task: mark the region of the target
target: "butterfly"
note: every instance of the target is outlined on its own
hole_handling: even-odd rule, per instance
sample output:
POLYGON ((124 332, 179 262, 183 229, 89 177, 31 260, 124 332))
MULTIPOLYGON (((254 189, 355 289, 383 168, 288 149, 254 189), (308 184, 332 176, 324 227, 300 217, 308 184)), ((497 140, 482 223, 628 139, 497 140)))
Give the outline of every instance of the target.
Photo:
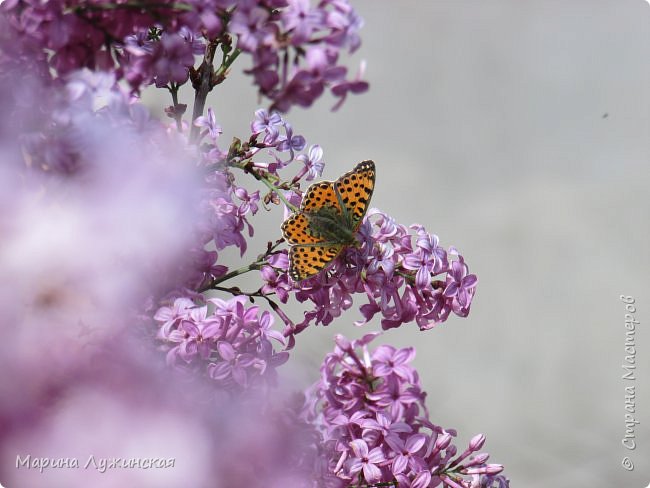
POLYGON ((290 245, 289 258, 289 274, 293 281, 298 282, 317 274, 336 258, 347 247, 354 246, 357 242, 355 236, 368 209, 375 183, 375 165, 373 161, 367 160, 360 163, 351 171, 343 175, 334 182, 325 181, 312 184, 306 191, 299 209, 285 220, 282 226, 282 232, 285 239, 290 245))

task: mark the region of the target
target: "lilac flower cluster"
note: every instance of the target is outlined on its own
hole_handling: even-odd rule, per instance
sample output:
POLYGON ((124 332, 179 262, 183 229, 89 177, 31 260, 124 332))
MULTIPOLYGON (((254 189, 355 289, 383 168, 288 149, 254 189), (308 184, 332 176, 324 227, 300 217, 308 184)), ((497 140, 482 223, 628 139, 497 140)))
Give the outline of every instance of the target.
MULTIPOLYGON (((166 345, 168 363, 188 369, 203 371, 225 389, 254 389, 257 384, 272 382, 275 377, 275 368, 287 360, 288 352, 276 352, 269 338, 288 348, 294 347, 294 339, 288 331, 284 335, 272 329, 273 320, 268 310, 260 314, 257 306, 246 307, 247 296, 260 298, 274 292, 282 303, 287 303, 290 287, 286 282, 286 273, 280 274, 274 270, 288 267, 286 253, 270 250, 257 262, 268 283, 258 292, 247 294, 238 289, 221 288, 217 285, 232 275, 228 268, 219 262, 219 252, 229 247, 238 248, 242 257, 247 249, 247 237, 255 232, 248 218, 258 212, 261 199, 260 191, 250 192, 237 184, 236 171, 251 173, 268 180, 279 177, 278 171, 292 164, 299 164, 292 181, 297 185, 301 179, 311 180, 320 174, 323 168, 322 151, 319 146, 311 146, 307 154, 297 154, 307 146, 303 136, 295 134, 291 125, 276 113, 270 114, 260 108, 251 124, 252 135, 245 144, 236 139, 226 151, 218 146, 222 131, 213 110, 209 108, 207 115, 196 120, 195 125, 200 128, 198 156, 205 171, 205 184, 199 203, 201 214, 194 237, 196 244, 188 252, 192 259, 183 270, 176 269, 176 276, 187 277, 162 297, 154 317, 158 324, 158 338, 166 345), (202 293, 211 289, 221 289, 239 296, 228 301, 206 298, 202 293), (261 151, 268 151, 268 161, 260 159, 261 151)), ((290 321, 279 307, 273 309, 286 322, 290 321)), ((270 192, 265 201, 272 197, 270 192)))
POLYGON ((275 340, 284 346, 285 340, 282 334, 272 329, 273 319, 269 312, 265 311, 260 314, 257 306, 246 307, 246 297, 239 296, 228 300, 213 298, 207 300, 214 310, 208 313, 208 305, 196 306, 192 300, 181 298, 174 301, 173 306, 159 308, 153 318, 161 325, 158 334, 159 339, 175 344, 167 353, 168 363, 183 369, 203 372, 216 381, 222 389, 228 391, 248 389, 262 384, 274 384, 276 377, 276 368, 288 360, 288 352, 276 352, 271 340, 275 340))
POLYGON ((19 140, 29 158, 31 170, 47 172, 58 176, 81 177, 93 169, 101 170, 101 166, 97 161, 105 157, 98 150, 106 151, 101 137, 105 131, 114 130, 129 143, 146 144, 151 159, 165 160, 165 151, 175 151, 185 160, 185 155, 165 133, 163 124, 151 118, 149 112, 141 105, 130 100, 128 94, 121 90, 112 74, 84 69, 70 74, 63 85, 45 86, 37 80, 26 76, 22 80, 31 93, 28 97, 26 93, 19 93, 22 97, 13 104, 5 105, 5 109, 12 114, 19 140))
MULTIPOLYGON (((191 148, 192 156, 199 160, 197 165, 202 172, 202 183, 197 200, 196 218, 193 220, 192 243, 186 250, 186 259, 178 263, 176 267, 169 271, 169 288, 160 296, 152 298, 152 306, 159 302, 169 305, 177 298, 185 296, 203 303, 204 299, 201 293, 210 287, 211 283, 228 274, 228 267, 219 262, 219 253, 229 247, 237 247, 242 257, 248 248, 247 239, 253 236, 254 229, 249 219, 259 211, 260 191, 249 192, 242 186, 237 185, 235 176, 226 164, 227 153, 220 149, 217 142, 222 132, 211 107, 206 116, 198 117, 194 125, 200 129, 198 141, 199 146, 191 148)), ((187 144, 187 134, 177 132, 176 128, 169 126, 169 133, 184 138, 183 145, 187 144)))
POLYGON ((180 276, 173 272, 186 258, 186 249, 195 243, 191 239, 200 180, 187 152, 167 135, 162 124, 150 119, 148 112, 116 87, 114 76, 83 70, 71 75, 66 84, 45 86, 26 76, 24 85, 0 84, 0 90, 7 98, 3 119, 10 119, 12 124, 0 123, 9 130, 0 134, 0 151, 3 161, 0 183, 6 204, 2 221, 5 249, 15 249, 16 254, 0 256, 0 270, 14 285, 0 295, 4 318, 19 312, 21 329, 37 328, 45 315, 51 328, 38 334, 39 341, 30 341, 33 351, 50 346, 50 334, 61 336, 75 331, 80 323, 105 332, 134 319, 133 310, 141 310, 150 297, 165 293, 180 276), (35 248, 25 242, 39 243, 35 248))
POLYGON ((358 340, 350 341, 338 334, 335 351, 327 355, 321 368, 321 380, 314 384, 308 392, 304 415, 316 424, 322 433, 327 459, 326 463, 330 486, 389 486, 393 484, 402 488, 422 488, 440 486, 455 488, 470 488, 499 486, 503 488, 509 486, 507 479, 499 474, 504 468, 498 464, 487 464, 488 454, 480 452, 486 438, 481 434, 474 436, 466 449, 459 453, 452 441, 456 434, 454 430, 441 428, 431 422, 424 401, 426 394, 421 390, 418 373, 410 364, 415 355, 414 348, 397 349, 387 345, 380 346, 371 352, 367 346, 378 334, 369 334, 358 340), (333 475, 339 483, 332 481, 333 475))
POLYGON ((295 155, 306 148, 306 141, 304 137, 294 133, 292 125, 276 112, 270 112, 264 109, 258 109, 251 124, 251 137, 243 144, 237 138, 226 152, 218 146, 218 139, 222 132, 213 110, 209 108, 207 116, 197 118, 194 124, 201 129, 198 142, 204 141, 201 154, 203 163, 214 170, 223 171, 233 167, 239 167, 248 171, 257 170, 279 181, 280 176, 278 171, 285 168, 294 161, 301 161, 305 167, 292 179, 292 184, 296 184, 304 177, 308 181, 320 175, 324 166, 322 159, 322 149, 317 145, 309 147, 308 154, 295 155), (267 151, 269 157, 273 158, 271 162, 260 162, 260 154, 263 150, 267 151), (246 167, 241 166, 244 162, 248 163, 246 167), (257 156, 257 161, 251 160, 257 156))
MULTIPOLYGON (((470 273, 462 255, 452 246, 447 251, 439 245, 438 236, 428 233, 422 225, 410 226, 414 233, 385 214, 375 209, 371 209, 359 232, 361 246, 347 249, 327 271, 305 281, 291 284, 288 278, 283 276, 289 267, 278 267, 274 270, 262 269, 262 276, 267 282, 266 289, 284 295, 289 290, 295 290, 297 301, 313 303, 313 309, 305 313, 304 320, 296 326, 295 332, 299 332, 312 323, 327 325, 353 305, 353 294, 365 294, 369 302, 359 307, 364 319, 355 323, 361 326, 380 313, 382 329, 396 328, 405 323, 415 321, 422 330, 429 329, 447 319, 450 313, 463 317, 468 315, 477 284, 477 277, 470 273)), ((278 260, 279 265, 283 265, 288 261, 278 260)))
POLYGON ((363 23, 347 0, 324 0, 313 6, 306 0, 193 0, 148 2, 73 1, 53 0, 39 2, 28 0, 7 0, 0 8, 0 65, 16 69, 26 67, 48 81, 55 74, 63 76, 81 68, 110 71, 127 80, 134 90, 152 83, 159 87, 176 87, 187 82, 195 64, 195 55, 208 55, 211 62, 218 44, 224 51, 223 69, 215 77, 214 84, 222 82, 227 67, 241 51, 251 53, 254 65, 249 71, 261 93, 271 99, 274 110, 287 111, 292 105, 309 106, 329 87, 341 104, 349 94, 367 91, 368 83, 361 80, 362 70, 354 79, 346 80, 347 68, 339 63, 340 52, 345 49, 354 52, 361 45, 358 31, 363 23), (236 35, 237 54, 233 51, 231 34, 236 35), (225 55, 232 51, 232 59, 225 55))
POLYGON ((149 28, 137 30, 135 34, 130 35, 125 38, 120 50, 123 70, 125 78, 133 88, 137 89, 143 84, 154 83, 156 87, 162 88, 173 84, 182 85, 188 81, 190 68, 194 66, 195 60, 195 55, 202 55, 206 48, 206 43, 202 40, 186 25, 182 25, 177 32, 169 31, 162 32, 158 35, 153 34, 149 28))
MULTIPOLYGON (((252 136, 243 145, 237 138, 226 151, 219 147, 219 138, 222 132, 213 110, 209 108, 206 116, 199 117, 194 123, 200 130, 198 139, 200 166, 205 169, 205 186, 199 202, 201 216, 196 230, 195 245, 188 253, 192 255, 192 264, 180 274, 187 277, 180 288, 173 290, 167 298, 181 296, 208 289, 214 281, 226 275, 228 268, 218 263, 219 252, 231 246, 238 248, 242 257, 247 249, 247 237, 253 236, 254 228, 249 219, 258 212, 262 198, 259 190, 252 192, 237 184, 236 171, 252 173, 265 178, 279 178, 278 171, 298 161, 300 165, 293 179, 295 185, 302 179, 311 180, 322 173, 322 149, 316 145, 309 148, 308 154, 296 154, 307 146, 303 136, 294 134, 292 126, 276 113, 270 114, 262 109, 257 111, 251 125, 252 136), (263 149, 267 151, 268 159, 261 159, 263 149)), ((267 204, 271 196, 267 195, 263 201, 267 204)), ((282 266, 282 261, 271 261, 282 266)))
POLYGON ((242 256, 247 250, 247 242, 245 231, 249 237, 255 232, 247 217, 258 213, 259 191, 249 194, 244 188, 237 186, 231 173, 224 171, 221 172, 212 172, 205 177, 205 184, 200 203, 200 211, 202 216, 198 224, 196 241, 197 245, 192 251, 195 258, 195 274, 194 279, 186 282, 186 287, 195 290, 200 290, 203 285, 226 274, 228 268, 218 263, 218 252, 228 247, 233 246, 239 249, 242 256), (216 250, 208 251, 207 247, 212 244, 216 250))
POLYGON ((272 110, 286 111, 293 105, 308 107, 329 87, 334 95, 340 99, 335 108, 343 102, 348 93, 362 93, 368 89, 368 83, 361 80, 363 68, 354 79, 346 80, 347 68, 337 63, 341 50, 346 49, 353 53, 360 45, 358 31, 362 25, 362 20, 347 0, 321 0, 314 7, 309 0, 268 0, 258 2, 252 1, 240 2, 227 28, 238 37, 237 48, 252 54, 253 66, 248 72, 252 74, 261 93, 273 100, 272 110))
MULTIPOLYGON (((82 68, 89 68, 93 70, 114 71, 119 75, 132 69, 129 65, 140 64, 133 59, 146 54, 166 65, 165 56, 176 62, 188 62, 187 58, 176 54, 187 49, 173 46, 179 43, 170 37, 158 50, 147 44, 149 28, 162 24, 173 33, 185 26, 193 30, 201 28, 202 23, 198 10, 189 3, 178 4, 170 0, 164 0, 150 4, 144 1, 141 5, 98 0, 94 2, 53 0, 43 2, 27 0, 9 0, 0 7, 4 26, 1 42, 0 64, 26 65, 33 73, 40 73, 45 80, 50 78, 50 67, 57 75, 64 75, 82 68), (139 46, 128 36, 134 36, 142 40, 139 46)), ((137 80, 132 79, 134 87, 152 77, 154 71, 137 80)), ((156 61, 149 65, 155 71, 156 61)))

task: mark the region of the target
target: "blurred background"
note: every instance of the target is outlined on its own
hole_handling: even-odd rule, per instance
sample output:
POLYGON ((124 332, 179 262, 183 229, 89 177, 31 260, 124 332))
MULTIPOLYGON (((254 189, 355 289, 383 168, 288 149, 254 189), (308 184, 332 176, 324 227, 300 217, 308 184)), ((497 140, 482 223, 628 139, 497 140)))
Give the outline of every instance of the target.
MULTIPOLYGON (((366 22, 361 49, 351 58, 350 69, 355 71, 361 58, 367 61, 368 94, 350 97, 338 113, 329 111, 335 100, 326 95, 309 110, 294 109, 287 117, 297 132, 324 149, 326 164, 323 178, 334 179, 363 159, 374 159, 379 170, 373 204, 403 224, 420 223, 439 236, 442 246, 456 245, 480 281, 469 318, 452 317, 434 330, 419 332, 415 324, 386 332, 380 341, 398 346, 417 345, 417 363, 434 423, 459 430, 459 446, 464 446, 474 433, 485 432, 492 462, 503 463, 514 487, 646 487, 650 481, 650 340, 649 248, 650 182, 650 6, 643 0, 403 0, 398 2, 359 0, 352 2, 366 22), (638 325, 636 333, 636 449, 628 452, 620 442, 625 433, 625 387, 632 384, 623 380, 625 304, 618 298, 621 294, 635 297, 638 325), (625 455, 634 463, 634 471, 626 471, 620 464, 625 455)), ((322 357, 332 349, 334 333, 355 337, 379 328, 378 321, 355 329, 359 303, 329 327, 312 327, 297 337, 299 343, 283 373, 301 388, 317 380, 322 357)), ((254 110, 259 106, 251 80, 240 73, 251 61, 242 57, 234 66, 232 76, 207 99, 224 128, 224 141, 247 135, 254 110)), ((278 211, 254 220, 258 245, 253 244, 244 260, 262 250, 267 240, 278 238, 282 214, 278 211)), ((161 90, 146 93, 145 102, 158 114, 169 99, 161 90)), ((303 308, 296 304, 289 312, 299 321, 303 308)), ((187 91, 182 102, 192 103, 187 91)))

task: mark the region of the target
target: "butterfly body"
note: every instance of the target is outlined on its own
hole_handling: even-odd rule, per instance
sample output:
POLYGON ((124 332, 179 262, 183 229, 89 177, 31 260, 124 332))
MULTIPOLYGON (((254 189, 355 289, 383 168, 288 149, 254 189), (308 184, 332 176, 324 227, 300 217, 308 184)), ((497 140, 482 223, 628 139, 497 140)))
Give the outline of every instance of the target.
POLYGON ((300 209, 289 217, 281 226, 285 240, 291 245, 289 256, 290 263, 289 274, 294 281, 301 281, 320 272, 340 254, 343 249, 357 244, 356 234, 368 208, 374 187, 375 177, 375 164, 371 161, 364 161, 332 183, 326 181, 313 184, 306 191, 300 209))
POLYGON ((326 242, 335 242, 344 245, 351 245, 356 241, 354 224, 344 217, 335 209, 331 207, 323 207, 317 211, 307 213, 306 216, 310 226, 314 234, 319 236, 326 242))

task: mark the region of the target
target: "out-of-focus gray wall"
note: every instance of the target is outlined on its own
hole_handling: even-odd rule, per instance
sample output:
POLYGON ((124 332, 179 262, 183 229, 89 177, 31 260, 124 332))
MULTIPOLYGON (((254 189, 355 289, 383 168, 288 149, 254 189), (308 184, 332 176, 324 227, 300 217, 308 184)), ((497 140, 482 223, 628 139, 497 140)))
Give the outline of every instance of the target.
MULTIPOLYGON (((405 224, 420 222, 439 235, 442 245, 456 245, 480 281, 471 314, 467 319, 450 318, 442 327, 420 333, 414 324, 387 332, 382 340, 398 346, 417 345, 417 360, 433 422, 458 429, 461 446, 476 432, 485 432, 492 462, 504 463, 514 486, 528 488, 569 487, 646 487, 650 481, 650 315, 649 271, 650 158, 650 8, 644 0, 420 0, 384 1, 360 0, 353 2, 366 21, 362 47, 352 60, 367 59, 371 91, 351 98, 337 114, 328 111, 334 101, 325 97, 309 110, 294 109, 288 117, 298 132, 324 148, 327 164, 324 177, 332 180, 362 159, 374 158, 379 171, 373 204, 405 224), (625 350, 624 305, 618 298, 622 294, 636 297, 637 380, 632 384, 621 379, 625 350), (628 452, 620 443, 625 431, 625 386, 636 385, 637 448, 628 452), (631 473, 620 467, 625 455, 636 464, 631 473)), ((303 386, 317 379, 318 366, 337 332, 354 337, 379 327, 376 322, 357 330, 352 323, 360 315, 354 309, 329 327, 312 327, 298 337, 298 346, 283 373, 303 386)), ((245 136, 258 100, 249 78, 235 73, 209 100, 225 130, 224 137, 245 136)), ((281 214, 276 211, 270 219, 256 218, 256 232, 260 242, 278 237, 281 214)), ((249 66, 250 59, 242 59, 234 71, 249 66)), ((295 319, 301 316, 300 306, 290 309, 295 319)))

